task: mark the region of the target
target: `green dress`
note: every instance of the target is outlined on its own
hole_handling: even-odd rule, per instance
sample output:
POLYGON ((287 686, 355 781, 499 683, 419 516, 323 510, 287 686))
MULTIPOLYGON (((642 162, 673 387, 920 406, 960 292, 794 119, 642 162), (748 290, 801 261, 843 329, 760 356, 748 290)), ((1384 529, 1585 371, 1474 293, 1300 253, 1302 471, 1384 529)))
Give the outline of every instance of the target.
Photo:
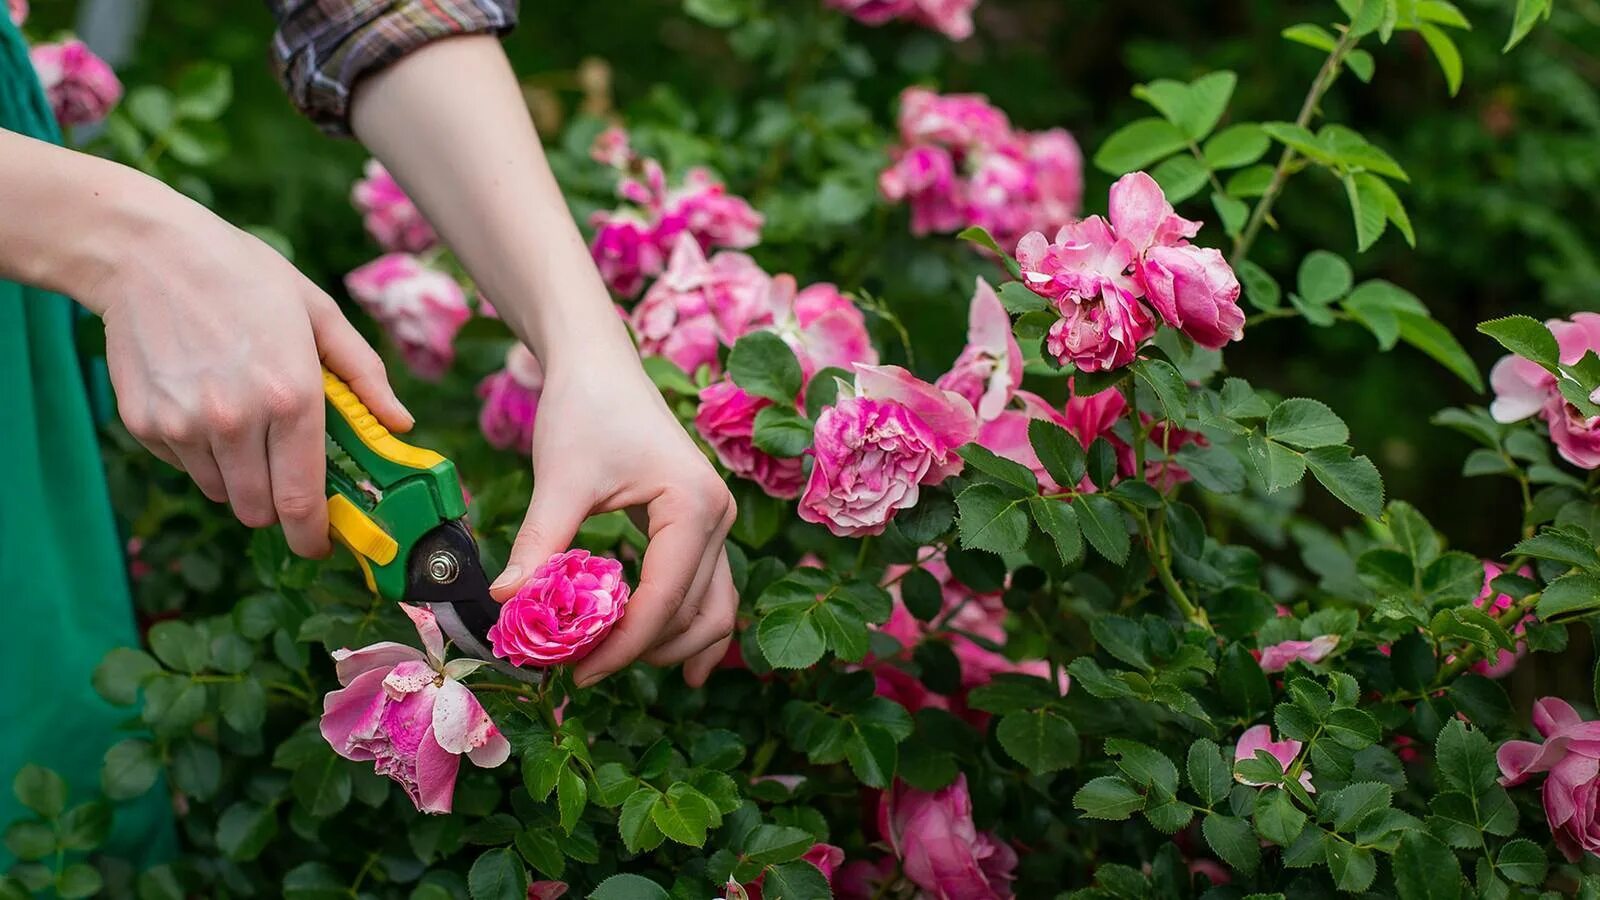
MULTIPOLYGON (((118 728, 134 715, 101 700, 91 686, 91 672, 108 649, 138 644, 124 558, 111 509, 91 411, 86 367, 76 352, 74 320, 81 310, 61 296, 0 280, 0 556, 0 781, 0 827, 27 814, 9 789, 15 773, 28 762, 50 767, 67 779, 75 802, 97 795, 101 761, 107 748, 130 734, 118 728)), ((59 143, 60 134, 32 69, 22 37, 6 15, 0 13, 0 128, 59 143)), ((139 863, 170 856, 175 841, 170 803, 161 785, 138 800, 117 806, 109 852, 139 863)), ((0 844, 0 873, 13 862, 0 844)))

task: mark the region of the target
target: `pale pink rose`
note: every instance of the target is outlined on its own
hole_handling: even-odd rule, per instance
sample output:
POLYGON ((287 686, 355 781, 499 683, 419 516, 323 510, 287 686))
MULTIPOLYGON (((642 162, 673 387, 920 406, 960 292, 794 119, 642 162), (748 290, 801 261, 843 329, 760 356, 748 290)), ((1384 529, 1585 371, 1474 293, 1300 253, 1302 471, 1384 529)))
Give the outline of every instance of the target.
POLYGON ((681 187, 666 196, 661 214, 663 220, 681 219, 683 229, 694 235, 704 249, 716 247, 739 249, 752 247, 759 243, 764 219, 746 200, 733 194, 705 168, 694 168, 688 172, 681 187))
MULTIPOLYGON (((818 869, 831 888, 835 871, 842 865, 845 856, 842 848, 826 843, 817 843, 800 858, 818 869)), ((763 900, 762 886, 764 881, 764 874, 753 882, 740 886, 748 900, 763 900)))
POLYGON ((1017 246, 1017 258, 1026 286, 1050 300, 1061 318, 1048 330, 1046 349, 1063 364, 1070 364, 1085 372, 1105 371, 1131 364, 1138 348, 1155 334, 1155 324, 1138 300, 1141 290, 1125 273, 1136 257, 1131 243, 1117 237, 1104 219, 1094 216, 1062 228, 1052 244, 1039 232, 1028 233, 1017 246))
POLYGON ((963 211, 966 222, 986 228, 1003 247, 1016 240, 1033 226, 1032 202, 1033 172, 1021 141, 1014 138, 998 145, 969 152, 966 158, 967 179, 961 195, 965 203, 963 211))
POLYGON ((636 157, 632 150, 628 131, 618 126, 609 126, 597 135, 591 145, 589 152, 590 158, 604 165, 618 169, 626 169, 633 163, 636 157))
MULTIPOLYGON (((58 43, 42 43, 32 46, 29 53, 33 67, 59 124, 64 128, 95 123, 104 119, 121 98, 123 87, 110 67, 80 40, 71 38, 58 43)), ((14 6, 10 12, 14 18, 17 13, 14 6)))
POLYGON ((788 274, 772 278, 769 293, 771 327, 792 349, 801 365, 804 378, 808 383, 814 374, 824 368, 833 367, 849 370, 854 363, 878 364, 878 354, 871 342, 864 315, 854 302, 831 283, 817 283, 796 292, 796 281, 788 274))
MULTIPOLYGON (((1492 562, 1484 561, 1484 581, 1479 595, 1474 599, 1473 604, 1490 616, 1498 618, 1515 604, 1515 599, 1505 593, 1496 593, 1492 587, 1493 580, 1505 572, 1504 568, 1492 562)), ((1497 648, 1493 660, 1481 659, 1473 663, 1473 671, 1496 680, 1509 674, 1526 653, 1527 647, 1526 641, 1518 640, 1514 652, 1497 648)), ((1512 634, 1519 637, 1525 633, 1527 623, 1534 620, 1534 615, 1530 614, 1512 626, 1512 634)), ((1528 577, 1532 576, 1532 570, 1524 566, 1520 573, 1528 577)))
POLYGON ((28 0, 7 0, 7 8, 9 16, 13 24, 19 27, 23 25, 27 18, 29 13, 29 4, 28 0))
POLYGON ((1554 395, 1559 397, 1554 376, 1538 364, 1517 355, 1506 355, 1496 362, 1490 373, 1490 383, 1495 396, 1490 406, 1491 415, 1497 422, 1508 423, 1519 421, 1542 411, 1546 403, 1554 395))
POLYGON ((1179 217, 1159 186, 1146 172, 1135 172, 1122 176, 1109 190, 1108 218, 1118 238, 1128 241, 1137 256, 1156 246, 1180 246, 1198 233, 1202 223, 1179 217))
POLYGON ((1497 760, 1502 776, 1498 781, 1506 787, 1518 786, 1537 773, 1549 773, 1543 785, 1542 798, 1547 820, 1556 844, 1569 861, 1576 862, 1586 853, 1600 856, 1600 721, 1584 721, 1568 703, 1556 697, 1545 697, 1534 704, 1532 722, 1546 741, 1542 743, 1518 740, 1507 741, 1497 750, 1497 760))
POLYGON ((426 266, 417 257, 402 253, 389 253, 351 272, 345 278, 346 289, 397 343, 408 366, 420 377, 437 381, 454 361, 454 337, 472 314, 461 286, 449 275, 426 266))
POLYGON ((507 760, 511 747, 469 689, 459 681, 482 664, 474 660, 445 661, 444 639, 433 614, 422 607, 400 604, 417 629, 424 650, 393 642, 381 642, 353 651, 343 648, 332 653, 342 688, 326 696, 319 730, 335 752, 349 760, 374 762, 376 772, 398 782, 420 812, 450 813, 460 756, 465 755, 479 767, 494 768, 507 760))
POLYGON ((908 143, 928 142, 950 146, 994 145, 1008 139, 1012 135, 1011 125, 1005 113, 991 104, 985 96, 977 94, 957 94, 941 95, 925 88, 911 87, 901 93, 898 121, 901 137, 908 143))
POLYGON ((661 272, 666 256, 657 245, 653 228, 632 213, 600 211, 591 216, 591 225, 595 227, 595 235, 590 247, 591 253, 604 280, 613 293, 625 298, 637 295, 647 277, 653 277, 661 272))
POLYGON ((1018 859, 1012 847, 989 832, 978 832, 972 819, 971 800, 964 773, 951 785, 933 793, 921 792, 900 782, 880 795, 879 830, 901 862, 904 876, 922 891, 923 896, 937 900, 1009 900, 1014 896, 1011 885, 1018 859))
MULTIPOLYGON (((979 444, 995 454, 1019 463, 1031 470, 1046 493, 1060 492, 1065 486, 1057 484, 1044 467, 1032 445, 1029 433, 1029 423, 1035 419, 1049 421, 1071 431, 1070 421, 1042 398, 1029 392, 1018 390, 1013 396, 1023 404, 1021 409, 1004 409, 994 418, 982 424, 977 440, 979 444)), ((1114 388, 1110 392, 1122 396, 1114 388)))
POLYGON ((530 883, 526 900, 559 900, 567 894, 569 887, 565 882, 549 880, 543 880, 530 883))
POLYGON ((437 241, 437 234, 395 180, 379 161, 372 159, 366 163, 363 178, 354 183, 352 190, 352 203, 362 215, 366 231, 387 251, 419 253, 432 247, 437 241))
POLYGON ((756 482, 768 495, 782 499, 791 499, 798 496, 805 480, 801 458, 774 457, 756 448, 753 442, 754 422, 759 411, 773 404, 770 400, 748 394, 729 379, 710 384, 699 393, 700 404, 694 419, 696 430, 712 448, 723 465, 735 475, 756 482))
POLYGON ((536 415, 544 378, 542 369, 536 357, 522 344, 516 343, 508 349, 505 368, 488 376, 478 385, 478 396, 484 401, 479 417, 480 428, 490 445, 502 449, 513 449, 524 454, 530 454, 536 415))
MULTIPOLYGON (((1489 409, 1498 422, 1516 421, 1538 412, 1549 427, 1551 439, 1561 456, 1573 465, 1586 469, 1600 468, 1600 416, 1586 417, 1559 393, 1554 376, 1533 362, 1514 356, 1505 356, 1491 369, 1491 382, 1496 398, 1489 409)), ((1558 341, 1560 363, 1574 365, 1589 351, 1600 351, 1600 313, 1580 312, 1565 320, 1549 320, 1546 324, 1558 341)))
POLYGON ((1233 271, 1220 252, 1215 249, 1185 246, 1151 248, 1138 266, 1138 274, 1145 287, 1147 298, 1169 325, 1179 330, 1204 348, 1219 349, 1229 342, 1242 339, 1245 317, 1237 302, 1242 289, 1233 271))
MULTIPOLYGON (((1251 727, 1242 734, 1235 747, 1234 758, 1236 764, 1241 761, 1255 758, 1258 750, 1266 750, 1279 764, 1286 774, 1304 745, 1299 740, 1287 739, 1277 742, 1272 741, 1272 727, 1264 724, 1251 727)), ((1309 771, 1302 771, 1298 781, 1307 793, 1315 793, 1309 771)), ((1251 786, 1265 786, 1264 782, 1251 781, 1235 773, 1235 779, 1243 784, 1251 786)))
POLYGON ((974 407, 981 423, 998 417, 1022 382, 1022 354, 1011 328, 1011 319, 992 287, 980 277, 970 304, 967 345, 950 371, 939 378, 935 386, 961 395, 974 407))
POLYGON ((1587 470, 1600 468, 1600 416, 1583 416, 1575 405, 1567 402, 1558 394, 1548 399, 1544 411, 1544 418, 1549 428, 1551 439, 1560 455, 1571 464, 1587 470))
POLYGON ((722 251, 708 260, 691 234, 680 234, 666 272, 650 287, 630 318, 643 355, 665 357, 690 374, 705 366, 717 369, 717 346, 730 346, 740 337, 772 322, 771 279, 747 254, 722 251))
POLYGON ((915 13, 910 17, 913 21, 938 31, 955 41, 966 40, 973 32, 972 11, 979 0, 917 0, 915 13))
POLYGON ((1031 186, 1034 194, 1029 230, 1050 231, 1069 223, 1078 217, 1083 198, 1083 157, 1078 144, 1068 131, 1057 128, 1046 131, 1022 135, 1032 170, 1031 186))
POLYGON ((1281 672, 1292 663, 1298 661, 1311 665, 1319 664, 1338 646, 1340 639, 1338 635, 1323 635, 1308 641, 1292 640, 1282 642, 1262 648, 1259 662, 1262 670, 1269 673, 1281 672))
POLYGON ((825 525, 837 536, 862 536, 880 533, 898 510, 915 506, 921 485, 937 483, 960 471, 963 462, 955 450, 976 437, 977 419, 967 400, 921 381, 900 367, 857 364, 854 390, 843 388, 834 406, 824 409, 816 421, 812 471, 798 510, 802 520, 825 525))
POLYGON ((554 556, 536 569, 532 577, 501 608, 498 622, 487 632, 494 655, 519 666, 543 667, 576 662, 588 655, 623 616, 630 592, 618 560, 596 557, 583 550, 569 550, 554 556))

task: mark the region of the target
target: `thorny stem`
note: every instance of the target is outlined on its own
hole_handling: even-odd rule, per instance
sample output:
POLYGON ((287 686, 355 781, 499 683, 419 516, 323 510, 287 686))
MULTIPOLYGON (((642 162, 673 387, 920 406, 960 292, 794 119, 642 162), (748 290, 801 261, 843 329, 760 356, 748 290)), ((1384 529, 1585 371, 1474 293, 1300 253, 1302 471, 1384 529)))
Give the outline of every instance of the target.
MULTIPOLYGON (((1237 267, 1245 260, 1284 185, 1297 156, 1294 148, 1286 147, 1279 159, 1266 190, 1258 201, 1243 231, 1235 243, 1230 259, 1233 266, 1237 267)), ((1344 60, 1360 41, 1351 30, 1346 29, 1342 37, 1324 62, 1307 93, 1295 122, 1302 130, 1308 126, 1315 114, 1320 100, 1337 78, 1344 60)))

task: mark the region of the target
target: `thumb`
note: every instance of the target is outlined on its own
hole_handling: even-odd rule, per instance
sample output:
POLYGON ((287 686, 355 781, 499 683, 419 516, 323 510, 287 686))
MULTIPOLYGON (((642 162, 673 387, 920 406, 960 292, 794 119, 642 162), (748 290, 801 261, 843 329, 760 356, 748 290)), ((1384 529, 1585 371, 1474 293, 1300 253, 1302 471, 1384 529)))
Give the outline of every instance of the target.
POLYGON ((401 402, 390 385, 382 359, 343 315, 331 299, 323 295, 322 302, 313 304, 311 322, 315 340, 323 365, 344 381, 386 428, 396 432, 408 432, 414 424, 414 418, 401 402))
POLYGON ((491 595, 502 603, 517 591, 536 570, 553 556, 569 549, 574 536, 588 514, 590 505, 583 495, 561 479, 551 478, 542 481, 536 478, 534 492, 528 511, 511 549, 506 567, 490 587, 491 595))

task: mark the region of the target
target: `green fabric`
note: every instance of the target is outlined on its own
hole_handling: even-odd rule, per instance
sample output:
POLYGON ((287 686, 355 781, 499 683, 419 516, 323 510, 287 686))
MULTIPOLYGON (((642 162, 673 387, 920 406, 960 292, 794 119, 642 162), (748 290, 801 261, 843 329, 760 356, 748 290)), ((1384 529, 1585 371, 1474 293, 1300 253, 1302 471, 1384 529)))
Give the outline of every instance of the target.
MULTIPOLYGON (((4 607, 0 678, 0 827, 27 814, 9 790, 15 772, 28 762, 48 766, 66 778, 77 802, 97 794, 101 761, 108 747, 129 735, 122 727, 134 714, 101 701, 91 686, 92 670, 110 648, 138 644, 121 545, 114 522, 94 428, 84 370, 74 343, 75 304, 63 297, 0 280, 0 469, 6 481, 0 492, 0 606, 4 607)), ((34 77, 22 38, 6 16, 0 14, 0 127, 46 140, 60 140, 50 109, 34 77)), ((140 799, 117 807, 110 853, 145 864, 171 856, 175 847, 171 806, 161 786, 140 799)), ((0 846, 0 872, 12 863, 6 850, 0 846)))

